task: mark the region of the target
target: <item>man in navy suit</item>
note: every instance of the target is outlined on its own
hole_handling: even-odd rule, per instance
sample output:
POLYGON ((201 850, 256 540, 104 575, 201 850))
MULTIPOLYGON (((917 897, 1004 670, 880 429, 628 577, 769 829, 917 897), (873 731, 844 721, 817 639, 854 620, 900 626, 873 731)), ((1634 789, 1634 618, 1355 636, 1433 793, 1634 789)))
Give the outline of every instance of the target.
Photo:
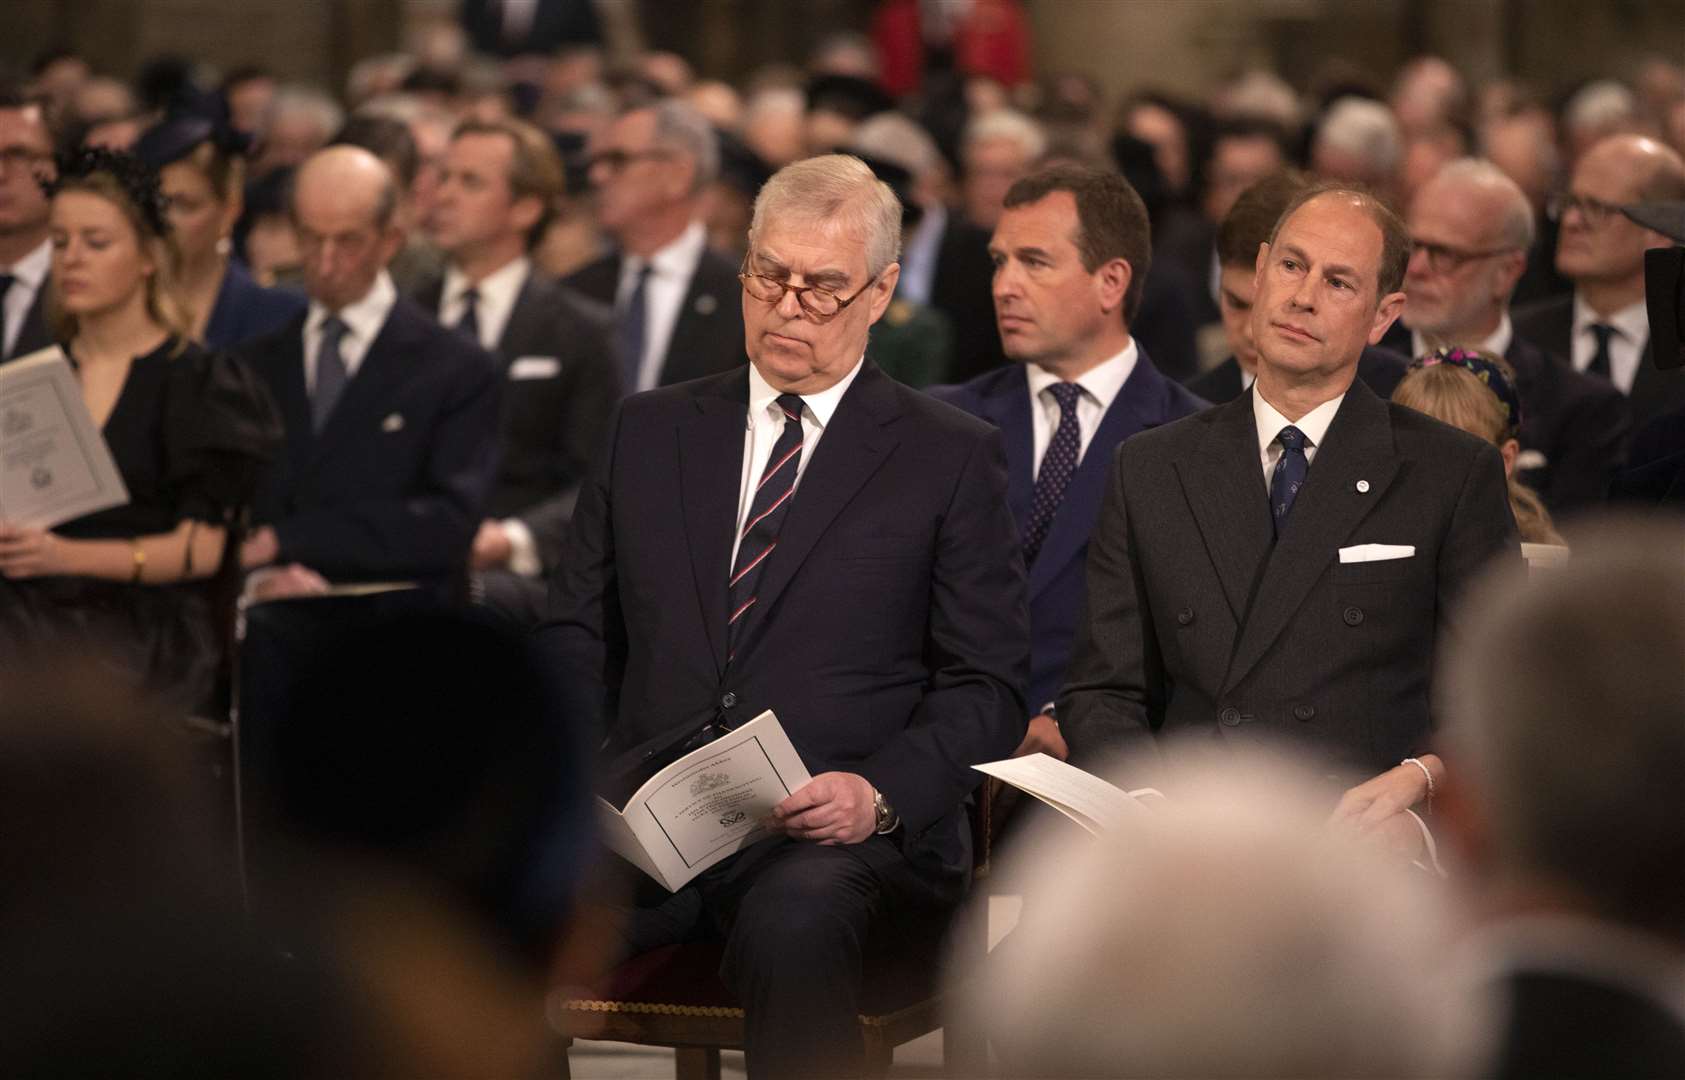
POLYGON ((1150 228, 1145 205, 1126 179, 1115 173, 1070 165, 1047 168, 1014 183, 989 247, 995 268, 993 296, 1004 351, 1015 363, 955 386, 933 388, 933 394, 1000 427, 1008 458, 1010 502, 1021 534, 1030 574, 1032 652, 1028 704, 1036 710, 1020 753, 1042 751, 1066 757, 1052 706, 1063 679, 1082 598, 1087 542, 1096 520, 1113 449, 1135 433, 1198 411, 1207 404, 1160 373, 1130 333, 1151 260, 1150 228))
POLYGON ((253 588, 266 599, 324 591, 328 583, 404 579, 446 589, 461 579, 495 469, 500 380, 497 367, 488 353, 399 296, 384 266, 404 240, 392 221, 398 195, 392 174, 379 159, 359 148, 338 145, 319 152, 299 169, 292 201, 311 306, 280 331, 250 344, 243 353, 268 384, 284 414, 287 447, 260 488, 255 515, 260 525, 242 547, 243 565, 264 571, 253 588))

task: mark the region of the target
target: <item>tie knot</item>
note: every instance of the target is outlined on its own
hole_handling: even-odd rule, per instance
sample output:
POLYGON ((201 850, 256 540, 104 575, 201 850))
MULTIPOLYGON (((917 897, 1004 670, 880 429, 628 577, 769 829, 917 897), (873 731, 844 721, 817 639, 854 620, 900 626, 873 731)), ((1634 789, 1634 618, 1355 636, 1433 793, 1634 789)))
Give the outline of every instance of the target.
POLYGON ((0 298, 5 295, 16 281, 16 276, 9 272, 0 273, 0 298))
POLYGON ((1062 416, 1073 415, 1083 392, 1082 387, 1078 383, 1064 382, 1057 382, 1047 388, 1054 397, 1060 408, 1062 416))
POLYGON ((348 329, 347 325, 337 314, 330 314, 323 320, 320 330, 321 337, 325 340, 337 341, 344 336, 348 329))
POLYGON ((803 398, 795 394, 782 394, 776 400, 776 404, 788 420, 800 422, 804 403, 803 398))
POLYGON ((464 304, 471 308, 475 306, 479 298, 478 288, 470 285, 462 294, 462 300, 464 304))
POLYGON ((1601 323, 1591 323, 1589 328, 1596 338, 1599 347, 1606 348, 1610 340, 1617 332, 1613 326, 1601 323))
POLYGON ((1299 428, 1293 425, 1288 425, 1282 429, 1276 438, 1286 450, 1291 451, 1302 452, 1305 447, 1313 445, 1299 428))

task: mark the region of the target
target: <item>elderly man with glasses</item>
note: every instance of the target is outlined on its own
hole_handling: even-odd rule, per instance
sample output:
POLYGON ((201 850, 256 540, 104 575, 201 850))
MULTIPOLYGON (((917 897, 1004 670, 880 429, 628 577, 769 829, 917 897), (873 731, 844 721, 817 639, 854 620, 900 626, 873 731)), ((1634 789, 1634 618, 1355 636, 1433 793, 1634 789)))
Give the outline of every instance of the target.
POLYGON ((705 118, 683 102, 668 100, 624 112, 593 138, 589 148, 589 171, 598 223, 618 249, 569 276, 563 284, 613 309, 616 350, 624 392, 631 393, 731 369, 743 363, 743 328, 737 309, 734 261, 708 248, 704 219, 708 192, 720 168, 717 137, 705 118))
POLYGON ((622 923, 628 953, 709 936, 724 942, 722 976, 744 1002, 750 1077, 859 1076, 864 1063, 858 1016, 864 944, 934 939, 930 924, 964 895, 972 862, 965 806, 980 778, 969 766, 1009 755, 1023 737, 1029 647, 1025 569, 1010 508, 1002 439, 992 426, 894 381, 864 358, 869 330, 889 306, 900 270, 901 204, 860 159, 830 154, 786 166, 762 188, 754 208, 740 297, 749 367, 626 398, 577 506, 566 570, 554 586, 544 639, 605 730, 606 776, 619 779, 772 709, 814 777, 775 809, 777 832, 714 866, 675 893, 640 898, 622 923))
POLYGON ((1685 162, 1676 151, 1649 137, 1616 134, 1596 143, 1576 164, 1567 193, 1550 200, 1546 211, 1561 224, 1555 263, 1559 271, 1574 282, 1574 294, 1516 311, 1516 330, 1571 363, 1572 367, 1612 383, 1625 396, 1635 426, 1685 403, 1685 371, 1659 369, 1648 359, 1650 331, 1645 301, 1644 260, 1646 250, 1670 245, 1673 241, 1629 218, 1622 210, 1634 204, 1685 200, 1685 162))
POLYGON ((1400 324, 1390 331, 1386 344, 1417 357, 1446 346, 1479 349, 1505 358, 1514 370, 1523 405, 1518 467, 1525 482, 1539 492, 1558 516, 1596 503, 1623 458, 1630 424, 1624 398, 1606 381, 1578 371, 1514 330, 1509 313, 1510 298, 1526 267, 1527 252, 1533 243, 1534 221, 1529 200, 1515 182, 1489 161, 1462 159, 1446 164, 1416 192, 1407 209, 1412 251, 1405 279, 1406 304, 1400 324))

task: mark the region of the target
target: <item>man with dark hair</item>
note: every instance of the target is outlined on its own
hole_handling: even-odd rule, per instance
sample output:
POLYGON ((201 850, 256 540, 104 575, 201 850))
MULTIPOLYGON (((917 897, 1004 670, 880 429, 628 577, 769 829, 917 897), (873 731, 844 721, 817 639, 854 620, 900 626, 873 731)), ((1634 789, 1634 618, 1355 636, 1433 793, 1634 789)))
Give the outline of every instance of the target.
POLYGON ((53 343, 45 318, 46 283, 51 263, 51 245, 48 235, 49 201, 39 181, 51 173, 54 141, 45 106, 11 89, 0 89, 0 362, 40 350, 53 343))
POLYGON ((1496 447, 1409 409, 1384 402, 1355 377, 1362 348, 1379 340, 1401 309, 1409 238, 1395 214, 1361 190, 1319 185, 1294 198, 1257 256, 1251 331, 1260 360, 1253 388, 1231 402, 1143 434, 1121 445, 1089 554, 1088 597, 1059 710, 1074 762, 1115 764, 1135 782, 1165 784, 1164 765, 1176 766, 1188 744, 1276 744, 1310 753, 1339 788, 1355 783, 1340 801, 1339 817, 1404 842, 1420 835, 1405 812, 1443 780, 1443 765, 1427 749, 1433 725, 1429 697, 1434 652, 1450 604, 1473 573, 1491 558, 1517 552, 1501 460, 1496 447))
POLYGON ((501 381, 491 356, 399 295, 384 267, 403 241, 393 219, 397 197, 395 178, 381 161, 363 149, 334 145, 312 156, 298 172, 291 199, 310 307, 286 327, 245 347, 243 353, 268 384, 283 414, 288 440, 260 490, 254 516, 260 525, 245 542, 241 559, 247 568, 267 571, 252 583, 259 595, 282 596, 324 592, 328 582, 414 580, 452 596, 460 583, 496 464, 496 433, 501 381))
POLYGON ((526 253, 543 229, 563 184, 563 166, 549 138, 528 123, 469 121, 458 128, 447 151, 441 184, 426 224, 430 239, 449 260, 445 274, 426 283, 415 296, 422 306, 500 359, 506 381, 500 468, 472 549, 471 562, 487 604, 524 623, 542 619, 546 576, 555 569, 578 490, 620 388, 606 330, 557 283, 534 268, 526 253))
MULTIPOLYGON (((1237 198, 1217 231, 1217 257, 1220 267, 1218 305, 1231 353, 1230 357, 1187 382, 1189 390, 1213 403, 1227 402, 1243 393, 1255 380, 1258 361, 1250 330, 1256 260, 1260 246, 1265 244, 1286 207, 1308 184, 1297 172, 1281 172, 1255 183, 1237 198)), ((1388 398, 1405 373, 1408 358, 1382 346, 1364 346, 1356 373, 1380 397, 1388 398)))
POLYGON ((1025 176, 1008 190, 990 248, 995 270, 993 294, 1001 340, 1013 363, 956 386, 934 388, 932 394, 998 426, 1007 448, 1010 498, 1030 571, 1032 657, 1028 703, 1035 712, 1020 753, 1043 751, 1066 757, 1053 702, 1062 683, 1083 594, 1083 565, 1114 447, 1138 432, 1195 412, 1206 404, 1162 375, 1129 332, 1151 259, 1150 227, 1141 198, 1120 174, 1064 164, 1025 176))

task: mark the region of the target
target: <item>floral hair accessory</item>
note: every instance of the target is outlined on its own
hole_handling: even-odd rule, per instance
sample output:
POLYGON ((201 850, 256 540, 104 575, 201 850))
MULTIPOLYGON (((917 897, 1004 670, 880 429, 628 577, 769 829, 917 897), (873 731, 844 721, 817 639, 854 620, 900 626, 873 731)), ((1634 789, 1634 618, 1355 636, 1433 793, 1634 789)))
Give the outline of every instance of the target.
POLYGON ((1512 435, 1519 429, 1522 413, 1520 399, 1510 379, 1497 364, 1479 352, 1458 347, 1438 350, 1418 358, 1410 364, 1411 369, 1447 365, 1460 368, 1472 374, 1497 397, 1505 417, 1507 430, 1512 435))

